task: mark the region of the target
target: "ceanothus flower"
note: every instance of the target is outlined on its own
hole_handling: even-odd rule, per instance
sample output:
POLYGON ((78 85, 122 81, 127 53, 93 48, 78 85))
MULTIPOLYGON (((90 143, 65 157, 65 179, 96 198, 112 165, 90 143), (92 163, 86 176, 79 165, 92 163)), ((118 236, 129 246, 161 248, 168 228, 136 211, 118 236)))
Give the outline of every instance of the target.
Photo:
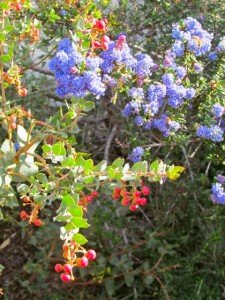
POLYGON ((213 105, 212 112, 215 118, 217 118, 217 119, 221 117, 224 113, 224 107, 217 103, 213 105))
POLYGON ((196 135, 197 133, 197 136, 210 140, 212 140, 214 142, 219 142, 223 141, 223 131, 219 126, 215 125, 211 125, 210 127, 206 126, 200 125, 197 130, 196 135))
POLYGON ((137 147, 133 149, 131 154, 128 157, 128 159, 135 163, 141 160, 142 157, 144 153, 144 151, 142 147, 137 147))
POLYGON ((211 188, 212 195, 211 193, 211 198, 214 203, 221 204, 225 204, 225 196, 224 189, 221 183, 214 183, 216 184, 212 184, 212 190, 211 188))

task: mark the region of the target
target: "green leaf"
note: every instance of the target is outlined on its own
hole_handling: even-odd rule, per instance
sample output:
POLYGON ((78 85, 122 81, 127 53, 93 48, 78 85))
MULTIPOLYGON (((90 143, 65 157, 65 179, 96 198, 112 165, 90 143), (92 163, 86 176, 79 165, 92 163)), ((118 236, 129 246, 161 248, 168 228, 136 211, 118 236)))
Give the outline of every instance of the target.
POLYGON ((77 243, 81 245, 85 244, 85 242, 86 244, 88 240, 81 234, 77 233, 73 235, 72 239, 77 243))
POLYGON ((72 230, 76 228, 88 228, 90 226, 87 222, 86 220, 81 217, 75 217, 69 222, 71 223, 69 223, 65 226, 66 230, 72 230))
POLYGON ((154 278, 152 276, 148 275, 146 276, 144 276, 144 281, 147 286, 150 285, 151 285, 151 284, 154 280, 154 278))
POLYGON ((79 157, 75 160, 75 166, 78 166, 85 167, 86 163, 85 159, 81 156, 79 157))
POLYGON ((27 144, 28 140, 28 135, 24 127, 20 125, 18 125, 17 128, 17 141, 19 142, 20 146, 23 146, 27 144))
MULTIPOLYGON (((0 210, 0 220, 3 220, 4 217, 3 216, 1 209, 0 210)), ((1 273, 1 269, 0 267, 0 271, 1 273)), ((1 264, 0 266, 1 268, 1 264)))
POLYGON ((180 166, 176 166, 172 165, 173 166, 170 166, 168 171, 167 172, 167 177, 172 180, 175 180, 180 177, 180 173, 182 173, 183 172, 185 168, 180 166))
POLYGON ((86 101, 84 102, 82 107, 83 111, 88 112, 94 108, 95 107, 95 103, 91 101, 86 101))
POLYGON ((15 153, 15 150, 12 143, 10 143, 10 140, 6 139, 3 143, 1 147, 1 151, 5 154, 8 152, 12 152, 15 153))
POLYGON ((113 279, 106 279, 105 284, 107 292, 109 295, 110 296, 112 296, 115 290, 115 280, 113 279))
POLYGON ((73 167, 75 165, 75 161, 74 157, 70 156, 71 157, 67 157, 61 162, 63 163, 61 163, 63 167, 73 167))
POLYGON ((70 207, 68 211, 71 213, 72 217, 82 217, 83 215, 83 211, 82 207, 78 205, 78 206, 71 208, 70 207))
POLYGON ((130 287, 133 285, 134 280, 134 276, 130 274, 128 274, 124 276, 125 281, 127 286, 130 287))
POLYGON ((150 169, 151 171, 156 172, 158 171, 159 162, 160 161, 156 160, 152 163, 151 162, 150 169))
POLYGON ((95 166, 94 171, 96 172, 100 172, 105 171, 105 170, 107 166, 107 161, 104 160, 102 161, 98 164, 95 166))
POLYGON ((67 206, 72 207, 70 206, 74 206, 76 205, 76 201, 75 200, 71 195, 67 194, 65 195, 63 195, 62 200, 63 203, 67 206))
POLYGON ((66 155, 66 151, 64 145, 61 143, 56 143, 58 144, 54 144, 52 147, 52 151, 55 156, 64 156, 66 155))
POLYGON ((116 172, 114 168, 110 167, 107 168, 108 175, 110 179, 114 179, 116 174, 116 172))
POLYGON ((45 154, 46 153, 52 152, 52 146, 47 144, 43 144, 45 145, 42 145, 42 148, 45 154))
POLYGON ((112 164, 111 166, 114 168, 122 168, 124 163, 124 159, 122 158, 117 158, 112 164))
POLYGON ((6 11, 9 7, 7 3, 1 2, 0 5, 0 9, 6 9, 6 11))
POLYGON ((131 169, 133 171, 136 173, 140 172, 145 173, 148 171, 148 165, 146 161, 140 161, 142 162, 138 162, 133 165, 131 169))
POLYGON ((11 57, 9 55, 5 54, 0 56, 0 61, 4 63, 9 63, 11 59, 11 57))

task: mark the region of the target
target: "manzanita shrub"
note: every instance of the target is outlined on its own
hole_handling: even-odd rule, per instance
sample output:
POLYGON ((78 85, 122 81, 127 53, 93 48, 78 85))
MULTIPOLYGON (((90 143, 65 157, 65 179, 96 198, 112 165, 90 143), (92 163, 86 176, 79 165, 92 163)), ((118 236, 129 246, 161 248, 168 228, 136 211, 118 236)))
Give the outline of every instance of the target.
MULTIPOLYGON (((0 217, 4 219, 4 207, 17 208, 21 220, 32 226, 38 227, 45 226, 45 221, 41 216, 41 211, 48 207, 55 210, 54 222, 61 222, 60 236, 63 241, 63 252, 64 264, 57 263, 54 270, 59 273, 62 281, 67 282, 75 279, 73 268, 84 268, 97 257, 95 250, 84 247, 87 241, 82 231, 90 226, 85 216, 91 202, 105 194, 111 196, 113 200, 118 200, 131 211, 135 213, 139 206, 146 206, 150 192, 149 183, 154 182, 162 183, 169 179, 173 180, 177 179, 184 167, 164 164, 160 159, 149 164, 146 160, 137 162, 131 166, 122 158, 118 158, 109 165, 104 160, 96 165, 88 154, 80 152, 76 149, 76 134, 81 130, 78 126, 79 120, 95 107, 94 102, 87 98, 91 94, 99 98, 103 95, 108 86, 113 87, 115 94, 126 86, 127 80, 131 78, 124 63, 136 61, 137 83, 142 84, 146 77, 150 75, 150 68, 155 67, 148 55, 140 55, 134 59, 129 52, 125 35, 120 35, 115 43, 106 34, 108 21, 98 16, 94 4, 74 1, 67 1, 66 9, 72 8, 82 21, 82 30, 75 32, 69 32, 71 37, 65 37, 59 43, 57 52, 49 63, 49 67, 55 74, 57 82, 57 94, 62 97, 67 95, 66 108, 61 109, 46 122, 36 119, 34 115, 23 106, 15 105, 8 92, 14 87, 19 97, 27 96, 26 82, 22 83, 23 69, 15 63, 14 50, 17 44, 27 42, 32 45, 38 42, 41 37, 40 31, 41 25, 39 21, 34 18, 35 12, 30 1, 1 1, 0 6, 1 15, 0 52, 0 68, 1 106, 0 119, 5 137, 1 146, 0 177, 0 204, 1 208, 0 217), (22 27, 17 25, 23 13, 27 16, 22 27), (86 3, 87 7, 81 19, 79 9, 86 3), (107 74, 114 71, 112 78, 107 74), (100 68, 104 70, 103 75, 100 68)), ((53 20, 59 18, 53 9, 49 14, 53 20)), ((66 11, 60 11, 61 16, 66 16, 66 11)), ((115 102, 115 96, 111 101, 115 102)))

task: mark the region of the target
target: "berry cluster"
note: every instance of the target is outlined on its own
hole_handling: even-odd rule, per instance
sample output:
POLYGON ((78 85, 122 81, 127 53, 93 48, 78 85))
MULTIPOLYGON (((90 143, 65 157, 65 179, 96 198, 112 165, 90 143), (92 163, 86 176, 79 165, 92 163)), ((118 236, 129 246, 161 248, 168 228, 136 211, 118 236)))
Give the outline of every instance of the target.
POLYGON ((93 200, 97 198, 99 194, 98 193, 97 191, 93 191, 89 194, 85 195, 85 194, 81 196, 79 200, 79 204, 82 208, 84 210, 86 209, 87 205, 93 201, 93 200))
POLYGON ((150 188, 146 186, 142 186, 141 190, 136 189, 138 188, 127 189, 127 187, 125 186, 121 187, 123 188, 117 187, 115 188, 113 194, 112 193, 112 198, 115 200, 121 200, 122 205, 125 206, 129 206, 129 209, 134 212, 135 211, 138 209, 139 205, 141 206, 145 206, 147 204, 147 200, 146 195, 147 197, 150 193, 150 188))
POLYGON ((26 39, 28 39, 30 43, 35 43, 39 41, 40 37, 40 31, 34 24, 30 24, 28 30, 26 29, 24 33, 21 33, 19 39, 20 37, 20 41, 22 41, 26 39))
POLYGON ((96 252, 92 249, 87 251, 82 247, 73 241, 69 241, 71 242, 66 242, 63 246, 63 256, 67 261, 64 265, 60 264, 56 264, 55 266, 55 270, 58 274, 59 273, 63 272, 60 277, 62 281, 67 282, 68 282, 75 279, 74 275, 73 274, 73 267, 81 268, 85 268, 88 266, 89 260, 95 260, 96 256, 96 252), (79 254, 83 255, 79 258, 78 256, 79 254))
POLYGON ((17 91, 18 95, 23 97, 27 95, 28 92, 26 88, 21 85, 21 70, 17 65, 13 65, 8 71, 3 73, 3 78, 4 82, 8 85, 14 85, 17 91))
POLYGON ((34 203, 32 199, 28 196, 24 196, 22 199, 24 207, 25 205, 27 206, 28 204, 31 208, 32 209, 30 214, 29 214, 24 210, 23 209, 20 213, 20 217, 22 221, 28 220, 29 224, 33 224, 38 227, 42 226, 43 224, 43 223, 38 217, 39 212, 40 208, 40 206, 34 203))

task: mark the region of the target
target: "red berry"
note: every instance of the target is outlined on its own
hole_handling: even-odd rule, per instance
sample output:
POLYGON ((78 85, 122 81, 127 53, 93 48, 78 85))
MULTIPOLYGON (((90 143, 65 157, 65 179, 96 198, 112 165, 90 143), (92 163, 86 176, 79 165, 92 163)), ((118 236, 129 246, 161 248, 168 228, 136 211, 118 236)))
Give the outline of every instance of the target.
POLYGON ((18 95, 23 97, 27 95, 28 92, 26 88, 22 88, 18 90, 18 95))
POLYGON ((123 197, 127 196, 128 192, 124 189, 122 191, 121 189, 120 195, 123 197))
POLYGON ((96 256, 96 252, 95 251, 91 249, 91 250, 88 251, 85 255, 88 260, 95 260, 96 256))
POLYGON ((19 3, 17 3, 15 7, 15 8, 17 11, 21 11, 22 7, 23 6, 19 3))
POLYGON ((55 271, 58 272, 62 272, 63 270, 63 266, 60 264, 56 264, 55 267, 55 271))
POLYGON ((94 198, 98 197, 98 195, 99 195, 97 191, 93 191, 92 193, 91 191, 91 196, 94 198))
POLYGON ((77 267, 84 268, 88 266, 88 259, 84 256, 81 258, 77 258, 76 262, 77 266, 77 267))
POLYGON ((101 39, 102 44, 104 42, 109 43, 110 42, 110 38, 108 36, 104 35, 101 39))
POLYGON ((17 128, 17 124, 13 122, 10 124, 11 129, 13 130, 17 128))
POLYGON ((114 189, 114 193, 119 194, 121 193, 121 188, 117 187, 114 189))
POLYGON ((145 198, 141 198, 140 206, 141 205, 143 206, 147 204, 147 199, 145 198))
POLYGON ((20 216, 21 220, 25 220, 30 216, 27 215, 26 211, 22 210, 20 213, 20 216))
POLYGON ((93 198, 91 195, 87 195, 85 198, 87 202, 90 202, 88 203, 92 202, 93 198))
POLYGON ((34 225, 38 227, 40 227, 42 225, 42 221, 39 219, 35 219, 33 222, 34 225))
POLYGON ((71 265, 67 264, 65 264, 63 268, 66 273, 71 273, 72 272, 72 268, 73 268, 71 265))
POLYGON ((147 196, 148 195, 150 194, 150 188, 146 186, 143 186, 141 191, 143 195, 147 196))
POLYGON ((140 205, 142 202, 142 198, 140 197, 135 197, 134 199, 134 203, 140 205))
POLYGON ((138 206, 139 205, 135 205, 133 204, 131 205, 130 205, 129 209, 134 212, 135 211, 137 210, 138 206))
POLYGON ((98 20, 97 22, 96 20, 95 27, 99 30, 105 30, 106 28, 106 24, 104 20, 98 20))
POLYGON ((101 43, 98 41, 94 41, 93 44, 93 48, 101 48, 101 43))
POLYGON ((107 42, 103 42, 102 45, 102 49, 104 50, 108 50, 109 46, 107 42))
POLYGON ((129 203, 131 199, 128 197, 124 197, 122 200, 122 205, 126 206, 130 204, 129 203))
POLYGON ((141 196, 141 192, 137 190, 136 189, 133 193, 134 198, 135 197, 137 197, 141 196))
POLYGON ((120 198, 120 194, 113 194, 112 197, 114 200, 118 200, 120 198))
POLYGON ((30 198, 27 196, 26 196, 22 198, 23 202, 27 203, 30 202, 31 202, 30 198))
POLYGON ((65 282, 69 282, 71 280, 71 276, 70 275, 66 273, 62 273, 60 277, 61 277, 61 280, 65 282))

